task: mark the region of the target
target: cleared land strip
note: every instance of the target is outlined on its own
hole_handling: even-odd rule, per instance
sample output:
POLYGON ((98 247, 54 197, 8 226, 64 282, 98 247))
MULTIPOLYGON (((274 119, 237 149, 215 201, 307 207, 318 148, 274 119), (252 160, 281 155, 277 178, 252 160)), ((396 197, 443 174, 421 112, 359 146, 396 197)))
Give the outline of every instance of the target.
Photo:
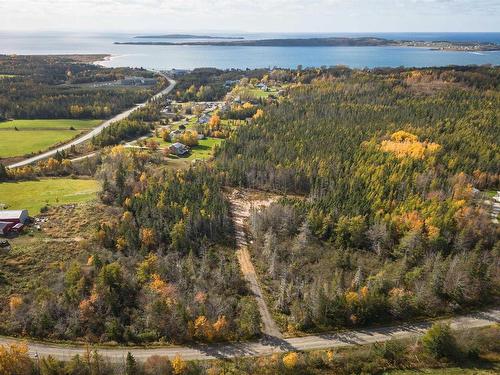
POLYGON ((237 196, 240 194, 236 191, 230 198, 232 209, 232 213, 238 250, 237 255, 241 270, 247 282, 250 289, 254 295, 257 302, 263 325, 263 333, 270 337, 280 339, 282 336, 267 306, 260 287, 255 269, 252 263, 248 247, 245 230, 245 223, 250 215, 251 209, 270 205, 274 199, 270 199, 261 201, 250 202, 237 196))
MULTIPOLYGON (((24 160, 10 165, 7 168, 13 168, 22 167, 47 158, 54 155, 58 152, 70 149, 72 147, 90 140, 95 136, 102 132, 102 130, 108 127, 115 122, 125 119, 134 111, 145 106, 148 102, 148 101, 137 105, 132 108, 121 113, 106 121, 88 133, 64 145, 43 153, 24 160)), ((150 101, 161 97, 171 92, 176 85, 176 81, 170 78, 166 77, 169 80, 170 84, 167 88, 152 97, 150 101)))
MULTIPOLYGON (((387 341, 393 339, 400 339, 421 336, 432 324, 428 322, 412 324, 404 324, 386 327, 354 330, 288 339, 269 338, 254 342, 202 345, 195 345, 188 347, 142 348, 98 348, 99 353, 112 362, 122 363, 129 351, 138 360, 143 361, 154 355, 173 357, 179 355, 186 360, 207 360, 219 358, 262 356, 282 352, 332 348, 367 344, 387 341)), ((451 324, 452 329, 468 329, 484 327, 500 323, 500 307, 486 311, 474 313, 446 320, 451 324)), ((67 360, 78 354, 83 356, 89 349, 82 346, 78 347, 62 345, 28 342, 30 355, 46 356, 50 355, 61 360, 67 360)), ((0 337, 0 345, 6 345, 23 341, 21 340, 0 337)))

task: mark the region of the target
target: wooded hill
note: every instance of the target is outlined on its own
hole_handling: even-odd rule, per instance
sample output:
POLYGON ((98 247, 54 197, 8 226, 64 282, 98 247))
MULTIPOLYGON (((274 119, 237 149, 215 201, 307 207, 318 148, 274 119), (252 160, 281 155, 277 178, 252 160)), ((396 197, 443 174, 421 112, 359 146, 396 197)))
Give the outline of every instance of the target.
POLYGON ((144 101, 157 91, 159 87, 94 87, 89 83, 95 83, 115 81, 128 76, 152 77, 152 72, 140 69, 118 68, 106 68, 91 64, 79 62, 78 57, 64 56, 10 56, 0 55, 0 75, 5 75, 0 80, 0 120, 13 118, 18 119, 47 118, 105 118, 129 108, 134 104, 144 101))
POLYGON ((482 67, 410 70, 389 70, 359 71, 342 68, 286 72, 288 79, 296 83, 287 99, 266 108, 264 116, 235 133, 222 147, 217 159, 217 167, 233 185, 304 195, 305 200, 288 200, 252 217, 252 229, 255 239, 254 254, 271 291, 270 295, 283 326, 301 329, 329 326, 354 325, 416 315, 429 315, 484 303, 496 298, 495 289, 499 284, 499 227, 491 222, 487 207, 482 206, 483 197, 475 189, 497 189, 499 185, 500 147, 500 113, 500 68, 482 67))

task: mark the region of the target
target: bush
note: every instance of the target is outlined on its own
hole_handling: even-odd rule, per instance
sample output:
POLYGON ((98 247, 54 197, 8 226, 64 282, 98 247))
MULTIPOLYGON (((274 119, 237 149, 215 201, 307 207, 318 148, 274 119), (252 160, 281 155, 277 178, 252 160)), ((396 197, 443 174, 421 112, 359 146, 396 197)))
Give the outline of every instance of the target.
POLYGON ((391 340, 384 343, 375 345, 374 348, 375 353, 390 363, 396 365, 401 362, 404 357, 406 351, 406 347, 404 343, 400 341, 395 340, 391 340))
POLYGON ((457 356, 458 348, 456 344, 455 339, 451 331, 449 324, 437 323, 433 325, 423 337, 422 340, 424 348, 433 356, 436 358, 456 358, 457 356))

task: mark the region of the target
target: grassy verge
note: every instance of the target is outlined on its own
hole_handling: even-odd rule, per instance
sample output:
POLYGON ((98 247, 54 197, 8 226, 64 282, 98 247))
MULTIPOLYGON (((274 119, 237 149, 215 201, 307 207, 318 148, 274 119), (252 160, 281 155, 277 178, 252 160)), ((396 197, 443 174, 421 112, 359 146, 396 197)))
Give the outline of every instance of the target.
POLYGON ((85 180, 77 179, 60 178, 56 179, 43 179, 34 181, 10 182, 0 183, 0 203, 6 205, 10 209, 28 209, 31 215, 35 215, 39 213, 41 208, 48 205, 55 205, 84 202, 94 199, 100 188, 99 183, 94 180, 85 180))

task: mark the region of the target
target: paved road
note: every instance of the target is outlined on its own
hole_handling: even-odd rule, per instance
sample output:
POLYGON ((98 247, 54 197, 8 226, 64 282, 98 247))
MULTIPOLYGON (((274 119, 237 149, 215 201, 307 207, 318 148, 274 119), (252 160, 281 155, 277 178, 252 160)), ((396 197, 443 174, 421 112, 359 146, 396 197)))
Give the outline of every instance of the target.
MULTIPOLYGON (((172 358, 179 354, 184 360, 206 360, 220 358, 260 356, 283 352, 333 348, 382 342, 395 338, 400 339, 420 336, 430 327, 431 323, 418 323, 416 324, 405 324, 380 328, 352 330, 339 333, 323 334, 298 338, 284 339, 271 338, 253 342, 226 344, 196 345, 188 347, 142 348, 108 348, 98 349, 99 353, 112 362, 123 363, 127 353, 131 352, 136 359, 142 361, 154 355, 166 356, 172 358)), ((464 316, 457 317, 447 320, 453 329, 467 329, 478 328, 500 323, 500 307, 489 311, 475 313, 464 316)), ((49 355, 62 360, 66 360, 77 354, 85 354, 87 349, 81 346, 60 346, 53 344, 32 343, 28 342, 31 357, 37 355, 44 357, 49 355)), ((9 338, 0 338, 0 345, 4 345, 22 341, 9 338)))
MULTIPOLYGON (((136 105, 132 108, 121 113, 106 121, 88 133, 62 146, 24 160, 10 165, 7 168, 15 168, 25 166, 47 158, 54 155, 59 151, 67 150, 74 146, 75 146, 90 140, 95 136, 102 132, 102 130, 108 127, 112 124, 128 117, 134 111, 145 106, 149 102, 144 102, 136 105)), ((152 97, 151 100, 161 97, 171 92, 176 85, 176 81, 168 77, 164 77, 169 80, 170 84, 167 88, 152 97)))
POLYGON ((263 334, 279 339, 283 338, 267 306, 261 290, 256 272, 251 260, 245 230, 246 220, 249 218, 251 209, 254 207, 258 208, 270 205, 277 198, 271 198, 266 200, 250 201, 245 197, 243 192, 235 191, 230 198, 232 209, 232 213, 235 230, 237 246, 237 255, 241 270, 247 283, 257 302, 263 325, 263 334))

